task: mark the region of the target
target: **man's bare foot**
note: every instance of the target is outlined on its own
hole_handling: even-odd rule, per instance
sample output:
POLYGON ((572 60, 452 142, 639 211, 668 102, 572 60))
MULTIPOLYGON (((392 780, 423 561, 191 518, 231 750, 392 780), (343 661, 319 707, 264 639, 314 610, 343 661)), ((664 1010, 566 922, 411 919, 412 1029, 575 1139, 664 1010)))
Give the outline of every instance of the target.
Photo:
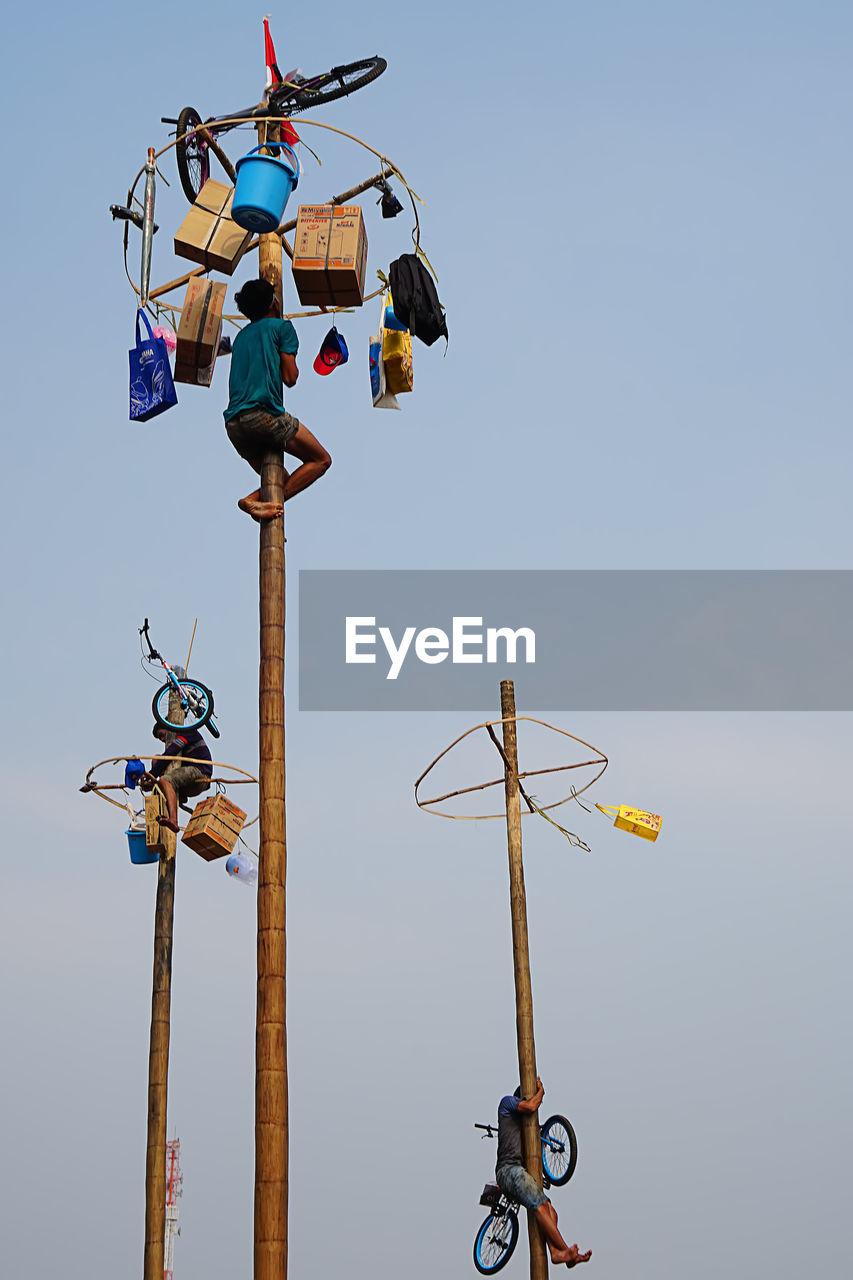
POLYGON ((554 1249, 551 1252, 551 1260, 554 1265, 564 1264, 570 1268, 580 1263, 589 1261, 591 1257, 592 1251, 581 1254, 576 1243, 564 1251, 554 1249))
POLYGON ((268 502, 257 500, 248 497, 238 500, 238 508, 258 522, 277 518, 283 514, 283 504, 279 502, 268 502))
POLYGON ((178 833, 180 829, 177 823, 171 821, 168 817, 160 816, 159 819, 159 824, 176 834, 178 833))

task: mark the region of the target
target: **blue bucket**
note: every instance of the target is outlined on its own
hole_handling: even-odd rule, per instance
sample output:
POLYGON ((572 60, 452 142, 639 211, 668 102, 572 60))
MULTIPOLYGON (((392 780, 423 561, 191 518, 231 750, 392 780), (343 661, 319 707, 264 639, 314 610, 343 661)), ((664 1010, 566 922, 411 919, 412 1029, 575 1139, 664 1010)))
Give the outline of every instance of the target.
POLYGON ((146 843, 146 832, 129 829, 126 832, 129 847, 131 864, 142 865, 159 861, 159 855, 149 850, 146 843))
POLYGON ((261 147, 255 148, 239 160, 236 166, 237 178, 230 216, 240 227, 255 233, 273 233, 280 225, 288 199, 298 184, 300 167, 298 158, 290 146, 284 143, 268 143, 266 147, 275 147, 287 154, 283 156, 258 155, 261 147))

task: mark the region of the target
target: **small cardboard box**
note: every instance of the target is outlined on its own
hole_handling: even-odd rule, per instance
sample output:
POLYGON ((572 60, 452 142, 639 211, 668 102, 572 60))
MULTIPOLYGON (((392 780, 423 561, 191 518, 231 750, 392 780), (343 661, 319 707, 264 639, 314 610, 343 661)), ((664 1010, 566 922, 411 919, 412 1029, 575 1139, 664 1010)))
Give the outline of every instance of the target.
POLYGON ((226 284, 194 277, 189 281, 177 335, 177 344, 174 381, 209 386, 221 335, 223 310, 226 292, 226 284))
POLYGON ((234 189, 222 183, 208 179, 173 239, 175 253, 201 265, 231 275, 244 253, 251 239, 251 233, 238 226, 230 217, 234 189))
POLYGON ((169 838, 175 836, 166 828, 162 827, 159 821, 160 815, 167 816, 167 808, 165 800, 159 792, 155 792, 145 798, 145 818, 146 822, 145 839, 146 846, 151 853, 161 854, 170 852, 169 838))
POLYGON ((367 238, 361 207, 357 205, 336 206, 328 205, 300 206, 294 238, 292 268, 295 287, 302 305, 326 305, 359 306, 363 304, 367 256, 367 238))
POLYGON ((183 834, 182 842, 209 862, 232 852, 247 814, 223 796, 217 796, 202 801, 197 805, 183 834))

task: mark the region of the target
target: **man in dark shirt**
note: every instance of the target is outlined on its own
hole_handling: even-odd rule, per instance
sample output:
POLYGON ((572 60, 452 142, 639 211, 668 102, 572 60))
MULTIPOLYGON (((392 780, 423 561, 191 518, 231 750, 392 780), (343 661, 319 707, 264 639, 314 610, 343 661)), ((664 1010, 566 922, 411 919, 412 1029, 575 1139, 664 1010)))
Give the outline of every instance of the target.
MULTIPOLYGON (((199 794, 210 787, 209 780, 212 776, 212 762, 210 750, 198 730, 182 728, 166 748, 162 757, 154 761, 150 770, 140 780, 140 785, 144 791, 150 791, 157 782, 166 800, 168 817, 160 818, 161 824, 173 832, 178 833, 177 810, 178 802, 199 794), (176 763, 176 759, 185 759, 193 763, 176 763)), ((164 743, 169 736, 170 731, 156 722, 152 734, 164 743)))
POLYGON ((524 1164, 522 1141, 522 1116, 536 1113, 544 1096, 544 1086, 537 1076, 537 1089, 530 1099, 522 1099, 520 1086, 513 1095, 502 1097, 498 1110, 498 1146, 496 1168, 496 1180, 502 1192, 525 1207, 535 1216, 546 1242, 553 1265, 565 1264, 569 1267, 590 1260, 591 1250, 581 1255, 578 1245, 567 1245, 557 1226, 557 1214, 535 1179, 527 1171, 524 1164))

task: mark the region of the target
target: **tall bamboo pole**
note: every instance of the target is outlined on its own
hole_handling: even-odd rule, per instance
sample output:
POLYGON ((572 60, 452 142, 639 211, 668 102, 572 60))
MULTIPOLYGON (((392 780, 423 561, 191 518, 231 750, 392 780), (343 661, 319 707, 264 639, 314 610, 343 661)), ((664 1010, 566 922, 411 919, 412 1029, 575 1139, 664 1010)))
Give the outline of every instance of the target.
MULTIPOLYGON (((536 1091, 536 1067, 525 886, 523 869, 515 698, 513 681, 501 681, 501 709, 504 752, 509 768, 505 767, 505 789, 514 975, 515 983, 517 1042, 520 1080, 523 1097, 531 1097, 536 1091)), ((538 1113, 522 1116, 522 1139, 525 1168, 542 1186, 541 1148, 538 1113)), ((544 1240, 532 1214, 528 1213, 531 1280, 547 1280, 548 1263, 544 1240)))
MULTIPOLYGON (((285 893, 286 869, 284 714, 285 560, 283 518, 260 523, 259 603, 260 607, 259 729, 260 835, 258 891, 255 1149, 254 1280, 286 1280, 288 1208, 288 1103, 286 1037, 286 960, 285 893)), ((282 251, 279 236, 271 234, 259 237, 260 275, 273 284, 282 301, 282 251)), ((285 479, 282 453, 269 452, 262 463, 261 499, 281 503, 285 479)))
MULTIPOLYGON (((161 826, 160 833, 166 850, 159 855, 155 910, 151 1024, 150 1028, 145 1203, 145 1228, 143 1280, 163 1280, 165 1259, 166 1146, 172 956, 176 856, 176 834, 161 826)), ((173 722, 182 722, 179 697, 171 691, 169 699, 169 719, 173 722)), ((166 813, 165 800, 158 795, 160 813, 166 813)), ((176 674, 183 675, 181 668, 175 667, 176 674)))

